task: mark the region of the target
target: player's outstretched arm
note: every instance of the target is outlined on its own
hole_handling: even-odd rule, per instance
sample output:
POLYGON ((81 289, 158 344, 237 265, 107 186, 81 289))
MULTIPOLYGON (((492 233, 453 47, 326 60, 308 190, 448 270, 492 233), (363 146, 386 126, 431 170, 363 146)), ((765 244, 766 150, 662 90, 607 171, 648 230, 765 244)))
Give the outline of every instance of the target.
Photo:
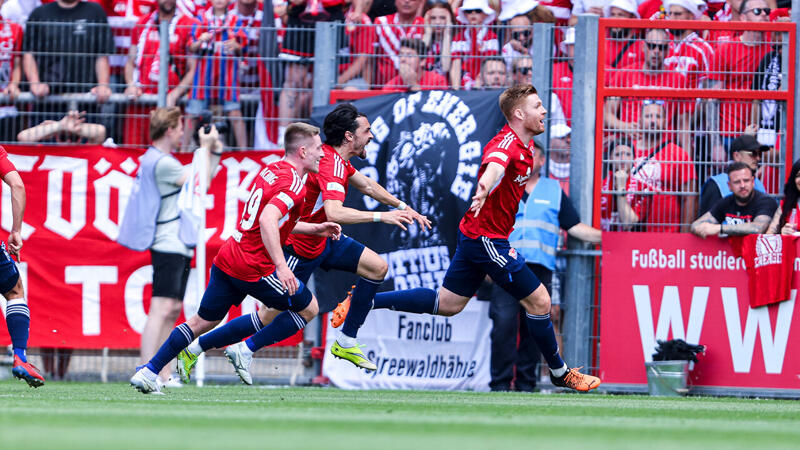
POLYGON ((404 210, 396 210, 384 212, 373 212, 363 211, 343 206, 343 201, 330 199, 324 201, 324 207, 327 217, 332 221, 341 224, 352 224, 374 222, 380 222, 397 226, 406 231, 406 225, 412 223, 413 219, 410 213, 404 210))
POLYGON ((475 217, 477 217, 489 194, 494 188, 500 180, 505 171, 505 167, 500 164, 493 162, 489 162, 484 173, 479 180, 476 192, 472 199, 472 203, 469 210, 473 212, 475 217))
POLYGON ((407 211, 411 216, 413 220, 417 221, 423 229, 431 229, 431 223, 427 218, 408 206, 407 204, 390 193, 383 187, 374 180, 357 171, 347 180, 350 184, 364 194, 369 196, 385 205, 402 210, 407 211))
POLYGON ((330 237, 337 241, 340 238, 341 234, 341 226, 338 224, 333 222, 313 223, 303 222, 301 221, 297 223, 292 231, 292 234, 303 234, 320 236, 325 238, 330 237))
POLYGON ((15 170, 7 173, 2 180, 10 187, 11 193, 12 225, 11 231, 8 242, 9 246, 9 251, 12 255, 19 256, 19 252, 23 244, 21 236, 21 229, 24 213, 26 206, 26 194, 24 184, 18 172, 15 170))
POLYGON ((268 203, 264 208, 259 218, 260 232, 263 244, 271 260, 274 264, 276 268, 276 276, 281 283, 284 289, 288 290, 289 295, 294 295, 298 288, 297 281, 293 273, 289 268, 284 256, 280 240, 280 231, 279 224, 282 214, 278 207, 268 203))

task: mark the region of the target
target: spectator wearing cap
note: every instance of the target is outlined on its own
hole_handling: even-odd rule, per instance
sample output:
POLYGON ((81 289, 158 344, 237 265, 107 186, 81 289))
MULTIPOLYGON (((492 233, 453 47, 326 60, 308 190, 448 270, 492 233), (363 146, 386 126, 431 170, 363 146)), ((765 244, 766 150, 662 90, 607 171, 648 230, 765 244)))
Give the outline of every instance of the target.
POLYGON ((670 140, 670 134, 664 132, 667 122, 667 108, 662 100, 644 100, 639 118, 637 136, 635 144, 635 162, 630 174, 650 190, 655 191, 647 214, 648 220, 647 231, 679 232, 682 224, 690 224, 696 216, 697 201, 696 194, 696 176, 693 160, 687 152, 670 140))
POLYGON ((729 165, 726 171, 729 179, 727 184, 732 193, 722 198, 712 205, 711 209, 691 224, 691 233, 703 238, 711 236, 739 236, 766 233, 778 206, 774 199, 754 188, 755 173, 750 166, 743 162, 739 161, 729 165))
POLYGON ((420 39, 401 39, 398 56, 399 64, 399 74, 390 80, 384 87, 384 89, 393 90, 404 90, 413 91, 439 89, 448 89, 448 82, 443 76, 433 71, 425 70, 424 67, 425 43, 420 39))
POLYGON ((558 97, 564 112, 567 121, 567 125, 571 125, 572 93, 572 87, 574 76, 573 70, 574 66, 575 28, 567 28, 564 34, 564 38, 559 44, 559 48, 562 58, 559 62, 554 63, 552 73, 552 77, 553 91, 558 97))
MULTIPOLYGON (((754 173, 758 172, 762 153, 768 151, 770 147, 760 144, 753 135, 748 134, 744 134, 733 140, 730 149, 730 155, 732 162, 742 162, 752 169, 754 173)), ((712 206, 722 198, 732 193, 728 186, 729 178, 727 171, 713 176, 708 179, 701 189, 700 204, 698 214, 698 218, 710 210, 712 206)), ((761 192, 766 193, 766 190, 761 180, 755 177, 754 184, 754 188, 761 192)))
MULTIPOLYGON (((766 41, 764 32, 756 31, 744 31, 741 35, 729 42, 722 42, 717 46, 709 71, 709 88, 741 91, 752 89, 754 74, 760 63, 771 50, 770 44, 766 41)), ((712 154, 724 155, 734 138, 744 131, 747 125, 753 122, 752 118, 753 106, 751 101, 709 99, 708 104, 714 109, 718 109, 718 113, 710 112, 707 127, 713 139, 711 143, 712 154)), ((740 7, 740 17, 743 21, 761 23, 769 21, 769 8, 765 0, 743 0, 740 7)))
MULTIPOLYGON (((664 61, 665 69, 678 72, 687 78, 687 88, 699 88, 706 79, 706 73, 714 52, 711 46, 693 30, 687 29, 669 29, 672 38, 667 55, 664 61)), ((667 20, 700 20, 707 9, 707 5, 704 0, 665 0, 664 5, 667 20)))
POLYGON ((502 48, 501 53, 505 61, 509 70, 511 70, 514 60, 523 56, 533 56, 532 51, 533 30, 530 18, 526 14, 521 14, 511 18, 508 23, 509 26, 508 41, 502 48))
POLYGON ((509 79, 506 69, 506 65, 502 58, 498 57, 489 57, 483 60, 481 67, 480 77, 475 86, 479 89, 498 89, 507 87, 509 79))
MULTIPOLYGON (((581 222, 576 210, 556 180, 544 177, 540 173, 546 160, 543 148, 535 143, 533 157, 533 168, 517 211, 514 229, 509 237, 509 242, 525 259, 526 263, 545 287, 553 300, 550 313, 556 335, 559 335, 561 311, 557 295, 553 295, 553 273, 556 267, 561 229, 566 230, 569 236, 593 243, 601 243, 602 232, 581 222)), ((523 391, 531 391, 536 381, 536 364, 540 358, 535 344, 525 335, 524 310, 516 300, 495 284, 490 304, 490 317, 493 323, 491 335, 491 374, 490 389, 495 390, 509 390, 516 366, 515 389, 523 391)))
POLYGON ((495 12, 489 5, 488 0, 464 0, 458 12, 457 21, 467 25, 455 38, 452 45, 453 57, 453 72, 456 79, 460 78, 462 86, 468 88, 474 83, 479 74, 482 59, 499 54, 499 42, 495 33, 488 26, 493 23, 496 16, 495 12))
MULTIPOLYGON (((614 27, 608 29, 608 34, 606 44, 606 58, 605 63, 607 68, 613 69, 640 64, 643 58, 642 48, 642 42, 636 30, 623 27, 614 27)), ((603 17, 614 19, 640 19, 637 8, 637 4, 635 0, 613 0, 604 6, 603 11, 603 17)))
MULTIPOLYGON (((630 88, 661 88, 670 89, 685 87, 685 77, 678 72, 665 70, 664 63, 669 44, 669 35, 664 29, 654 29, 646 30, 644 43, 642 47, 643 61, 624 68, 620 71, 612 74, 608 84, 613 87, 630 88)), ((606 100, 604 108, 604 122, 606 127, 613 130, 631 130, 635 128, 642 105, 642 99, 613 97, 606 100)), ((668 118, 667 124, 672 124, 678 104, 671 101, 667 106, 668 118)), ((686 114, 685 108, 681 108, 680 113, 686 114)))

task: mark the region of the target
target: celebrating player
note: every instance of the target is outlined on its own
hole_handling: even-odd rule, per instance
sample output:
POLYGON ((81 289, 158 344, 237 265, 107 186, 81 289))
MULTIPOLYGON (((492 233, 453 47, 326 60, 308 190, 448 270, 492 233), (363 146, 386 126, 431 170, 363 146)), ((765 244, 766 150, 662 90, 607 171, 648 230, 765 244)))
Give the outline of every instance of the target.
POLYGON ((21 278, 17 267, 10 255, 15 255, 18 259, 23 245, 21 234, 21 230, 26 203, 26 196, 24 184, 14 165, 9 160, 5 149, 0 145, 0 175, 11 191, 12 227, 8 240, 8 250, 5 243, 0 242, 0 249, 2 253, 0 257, 0 292, 6 298, 5 318, 9 334, 11 338, 14 355, 12 372, 15 377, 24 380, 32 387, 38 387, 43 385, 45 380, 36 367, 28 362, 26 354, 30 323, 30 313, 25 296, 21 278))
MULTIPOLYGON (((415 221, 424 229, 430 229, 430 221, 388 192, 376 182, 357 171, 349 161, 353 156, 366 157, 365 147, 373 138, 367 117, 350 104, 339 104, 325 119, 323 125, 326 141, 323 150, 325 154, 318 174, 310 175, 306 183, 306 201, 301 220, 311 223, 323 223, 328 220, 341 224, 381 222, 405 228, 415 221), (386 212, 373 212, 361 211, 343 206, 348 184, 383 204, 397 209, 386 212)), ((338 240, 311 235, 294 234, 290 237, 285 253, 290 266, 298 279, 306 283, 317 266, 326 270, 335 269, 358 274, 360 277, 353 291, 347 317, 340 315, 344 325, 331 349, 332 354, 365 369, 374 370, 376 366, 365 357, 356 340, 357 332, 372 307, 374 297, 388 270, 388 263, 376 253, 350 237, 344 236, 338 240)), ((186 382, 200 352, 234 343, 255 332, 264 324, 269 323, 278 311, 263 309, 247 317, 240 317, 201 337, 178 356, 178 372, 186 382)), ((250 384, 252 379, 248 371, 254 349, 243 343, 226 348, 226 354, 239 356, 228 359, 246 362, 245 366, 234 365, 245 383, 250 384)), ((391 294, 410 302, 421 294, 419 288, 406 291, 398 291, 391 294)), ((436 298, 432 290, 426 290, 431 292, 430 301, 436 298)))
POLYGON ((139 367, 129 382, 142 393, 161 393, 156 378, 159 371, 199 335, 210 330, 222 320, 232 306, 239 305, 248 294, 268 306, 286 311, 248 340, 249 345, 256 347, 266 345, 285 339, 300 329, 317 314, 318 308, 316 300, 302 282, 298 281, 290 270, 281 248, 291 232, 306 233, 335 238, 340 235, 341 226, 328 222, 310 224, 298 221, 302 210, 305 192, 304 177, 309 173, 318 171, 323 152, 318 128, 303 123, 294 123, 287 128, 285 158, 264 168, 254 182, 237 229, 221 248, 212 265, 208 285, 197 314, 174 329, 162 346, 147 364, 139 367))
POLYGON ((533 167, 533 151, 528 145, 533 137, 543 132, 546 112, 535 88, 528 84, 520 84, 505 90, 499 98, 500 107, 508 123, 485 147, 478 175, 478 185, 471 205, 460 223, 457 248, 437 297, 421 287, 418 297, 412 299, 413 303, 394 292, 378 294, 375 298, 375 308, 388 308, 400 311, 430 312, 449 317, 462 311, 487 274, 500 286, 519 301, 526 310, 526 319, 529 332, 546 359, 551 372, 551 380, 554 385, 584 391, 596 388, 601 382, 599 378, 580 373, 577 368, 569 369, 561 358, 550 315, 551 301, 546 289, 527 266, 524 259, 507 241, 513 227, 518 206, 533 167))

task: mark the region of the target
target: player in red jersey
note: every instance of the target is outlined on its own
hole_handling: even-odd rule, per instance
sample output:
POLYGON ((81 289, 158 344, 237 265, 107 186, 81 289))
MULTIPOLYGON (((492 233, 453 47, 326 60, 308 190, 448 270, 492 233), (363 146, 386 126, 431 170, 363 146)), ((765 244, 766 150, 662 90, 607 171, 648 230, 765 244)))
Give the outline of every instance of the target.
POLYGON ((36 367, 28 362, 26 354, 30 323, 30 311, 25 298, 23 286, 19 271, 11 255, 15 255, 19 261, 20 251, 23 245, 21 231, 26 202, 25 188, 22 180, 13 163, 9 160, 5 149, 0 145, 0 178, 10 187, 11 193, 12 226, 8 241, 8 251, 5 243, 0 242, 0 292, 6 300, 5 318, 7 327, 12 343, 14 355, 12 372, 15 377, 24 380, 32 387, 38 387, 44 384, 45 380, 36 367))
MULTIPOLYGON (((324 120, 323 129, 326 138, 319 173, 309 175, 306 185, 306 196, 301 221, 311 223, 324 223, 329 220, 341 224, 381 222, 403 228, 415 221, 422 229, 430 228, 430 221, 388 192, 375 181, 356 170, 349 161, 353 156, 366 157, 366 147, 373 137, 368 119, 351 104, 344 103, 337 106, 324 120), (381 203, 397 209, 386 212, 361 211, 343 206, 349 185, 381 203)), ((289 266, 300 281, 306 283, 318 267, 324 270, 336 269, 360 275, 348 305, 349 313, 338 315, 344 325, 331 349, 334 355, 368 370, 375 370, 375 365, 364 356, 356 341, 357 333, 373 305, 382 294, 375 295, 388 271, 388 263, 376 253, 351 237, 343 236, 339 239, 326 238, 318 235, 295 234, 290 237, 284 250, 289 266)), ((274 323, 278 311, 263 309, 251 317, 239 318, 201 337, 179 356, 178 371, 186 381, 199 353, 208 349, 235 343, 258 330, 262 324, 274 323)), ((412 302, 412 307, 402 310, 409 312, 434 313, 435 292, 429 289, 413 289, 390 293, 412 302), (429 301, 420 300, 428 292, 429 301)), ((226 352, 236 354, 243 349, 241 343, 227 348, 226 352)), ((246 380, 251 378, 237 367, 237 371, 246 380)), ((334 327, 342 325, 333 321, 334 327)))
POLYGON ((520 84, 505 90, 500 97, 500 108, 509 123, 485 146, 482 163, 478 173, 478 184, 471 206, 460 223, 457 248, 438 294, 429 289, 418 288, 414 299, 404 298, 402 291, 376 294, 374 307, 451 316, 460 312, 475 293, 487 274, 501 287, 520 301, 527 312, 527 325, 531 336, 546 358, 551 371, 551 380, 554 385, 584 391, 596 388, 601 383, 599 378, 580 373, 577 368, 569 369, 560 357, 556 338, 550 318, 550 296, 519 254, 509 245, 508 237, 513 228, 518 205, 533 167, 533 150, 527 146, 532 138, 544 131, 545 110, 535 88, 528 84, 520 84), (427 309, 419 308, 427 302, 433 303, 427 309), (419 306, 414 310, 414 302, 419 306))
MULTIPOLYGON (((284 159, 269 165, 262 170, 254 182, 237 229, 220 250, 210 271, 209 283, 197 314, 174 329, 166 341, 148 363, 139 367, 129 382, 143 393, 160 392, 156 377, 163 367, 174 358, 199 335, 212 329, 222 320, 232 306, 239 305, 248 294, 270 307, 285 311, 270 324, 248 339, 247 344, 254 347, 272 344, 288 337, 304 327, 308 320, 316 316, 318 309, 316 300, 302 282, 298 281, 290 270, 281 248, 291 232, 318 234, 325 237, 339 237, 341 226, 330 222, 314 224, 298 222, 302 209, 305 192, 304 179, 307 174, 318 171, 322 153, 318 128, 306 124, 296 123, 287 128, 286 155, 284 159)), ((237 366, 241 361, 232 361, 237 366)))

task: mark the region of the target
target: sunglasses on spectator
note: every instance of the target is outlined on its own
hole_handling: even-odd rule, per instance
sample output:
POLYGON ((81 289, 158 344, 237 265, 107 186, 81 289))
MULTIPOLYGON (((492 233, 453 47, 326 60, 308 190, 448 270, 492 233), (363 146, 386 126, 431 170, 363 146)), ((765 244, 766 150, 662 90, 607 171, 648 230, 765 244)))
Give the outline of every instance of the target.
POLYGON ((657 100, 645 99, 647 100, 643 100, 642 104, 645 106, 650 105, 657 105, 662 106, 666 105, 664 100, 657 100))
POLYGON ((739 150, 738 153, 743 154, 748 154, 752 157, 755 158, 759 158, 761 157, 761 153, 759 151, 755 150, 739 150))
POLYGON ((465 15, 476 14, 476 13, 480 13, 484 12, 480 9, 468 9, 470 10, 465 10, 463 11, 465 15))
POLYGON ((645 42, 646 46, 651 50, 659 50, 663 52, 668 50, 668 45, 667 43, 663 43, 661 44, 657 43, 645 42))
POLYGON ((756 16, 763 14, 767 17, 770 13, 772 8, 767 7, 765 8, 754 8, 744 11, 744 14, 751 12, 756 16))
POLYGON ((526 40, 530 34, 529 31, 515 31, 517 32, 512 32, 512 39, 519 41, 526 40))
POLYGON ((530 74, 532 70, 532 67, 516 67, 518 68, 514 68, 514 72, 519 74, 526 75, 530 74))

